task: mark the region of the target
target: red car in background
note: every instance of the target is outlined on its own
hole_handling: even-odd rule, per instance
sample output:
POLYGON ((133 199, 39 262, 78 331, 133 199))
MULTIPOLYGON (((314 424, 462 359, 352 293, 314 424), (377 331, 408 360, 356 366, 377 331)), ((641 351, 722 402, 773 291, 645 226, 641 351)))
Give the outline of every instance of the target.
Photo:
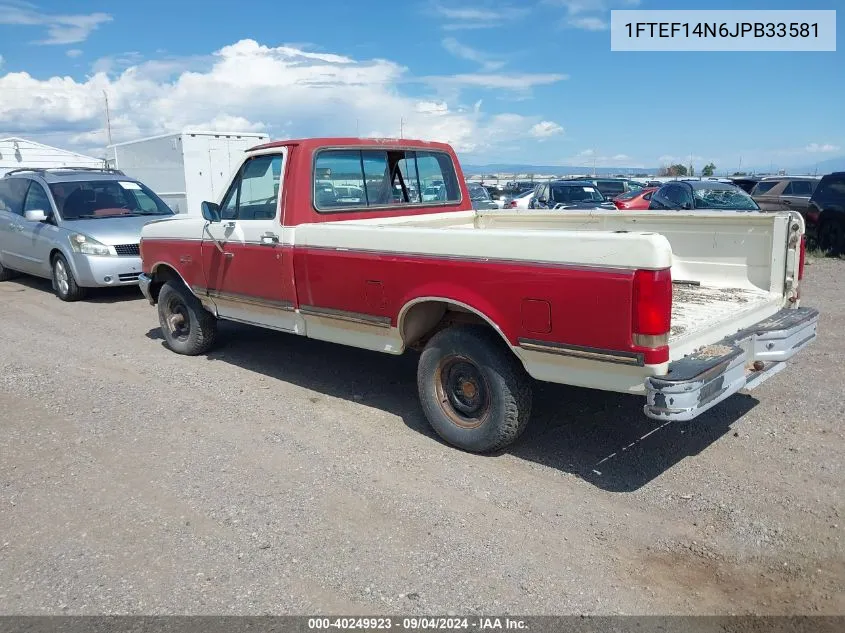
POLYGON ((659 188, 652 187, 627 192, 616 197, 612 201, 618 210, 648 210, 653 193, 659 188))

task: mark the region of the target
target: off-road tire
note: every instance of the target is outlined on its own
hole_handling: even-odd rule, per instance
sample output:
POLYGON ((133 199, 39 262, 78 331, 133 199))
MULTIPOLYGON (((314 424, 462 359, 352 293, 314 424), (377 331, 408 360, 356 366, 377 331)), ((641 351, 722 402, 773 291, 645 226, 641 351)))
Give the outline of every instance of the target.
POLYGON ((205 309, 197 298, 180 281, 170 280, 163 285, 158 296, 158 312, 162 333, 168 348, 177 353, 187 355, 198 355, 206 353, 213 347, 217 334, 217 318, 205 309))
POLYGON ((469 452, 485 453, 498 451, 514 442, 524 430, 530 417, 532 400, 531 380, 520 363, 495 332, 482 326, 469 325, 450 327, 434 335, 428 342, 419 359, 417 379, 420 402, 426 417, 434 430, 447 442, 469 452), (486 406, 472 409, 479 393, 486 406), (456 389, 449 388, 453 381, 458 381, 456 389), (465 416, 464 411, 478 411, 465 416), (468 391, 458 385, 469 385, 468 391))
POLYGON ((65 257, 61 254, 55 254, 51 262, 52 276, 52 284, 57 297, 66 302, 74 302, 83 299, 87 293, 87 289, 83 287, 79 286, 65 257))

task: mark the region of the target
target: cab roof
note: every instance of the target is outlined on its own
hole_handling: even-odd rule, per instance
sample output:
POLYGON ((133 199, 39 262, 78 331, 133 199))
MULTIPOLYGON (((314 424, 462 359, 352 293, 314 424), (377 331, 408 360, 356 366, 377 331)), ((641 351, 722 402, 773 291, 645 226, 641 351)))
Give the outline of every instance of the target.
POLYGON ((427 149, 448 152, 453 151, 450 145, 444 143, 404 138, 369 138, 347 137, 322 137, 316 138, 281 140, 255 146, 246 151, 250 152, 287 146, 298 146, 308 150, 313 150, 325 147, 361 147, 372 148, 376 147, 395 148, 427 149))

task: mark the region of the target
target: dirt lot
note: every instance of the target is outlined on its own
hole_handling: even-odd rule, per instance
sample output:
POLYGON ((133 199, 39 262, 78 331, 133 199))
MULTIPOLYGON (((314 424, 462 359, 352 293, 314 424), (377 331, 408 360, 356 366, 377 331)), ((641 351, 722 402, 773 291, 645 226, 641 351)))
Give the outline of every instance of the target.
POLYGON ((820 339, 798 361, 749 395, 739 395, 692 423, 657 425, 642 415, 640 398, 552 386, 540 388, 534 417, 523 439, 503 455, 483 457, 462 453, 439 442, 424 422, 415 394, 415 357, 393 358, 241 326, 226 325, 219 348, 207 357, 183 358, 163 348, 155 312, 136 291, 98 293, 89 303, 64 304, 51 294, 48 282, 26 279, 0 283, 0 610, 4 613, 519 613, 845 613, 845 553, 843 549, 845 294, 845 261, 815 260, 809 267, 803 302, 823 310, 820 339))

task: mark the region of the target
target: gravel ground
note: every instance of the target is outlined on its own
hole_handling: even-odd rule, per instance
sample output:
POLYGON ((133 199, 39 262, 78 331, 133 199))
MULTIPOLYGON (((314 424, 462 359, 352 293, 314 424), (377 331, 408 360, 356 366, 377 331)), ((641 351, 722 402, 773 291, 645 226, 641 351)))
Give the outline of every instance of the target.
POLYGON ((183 358, 164 349, 154 310, 133 290, 97 293, 90 301, 68 305, 52 296, 48 282, 24 278, 0 284, 0 420, 0 613, 11 614, 513 613, 520 614, 587 613, 845 613, 842 498, 845 330, 845 261, 813 260, 808 268, 802 301, 823 310, 820 339, 788 368, 748 395, 738 395, 693 422, 660 425, 643 417, 639 398, 556 386, 540 386, 533 420, 520 442, 499 456, 480 457, 443 445, 427 427, 416 400, 414 355, 396 358, 237 325, 224 325, 220 346, 207 357, 183 358))

